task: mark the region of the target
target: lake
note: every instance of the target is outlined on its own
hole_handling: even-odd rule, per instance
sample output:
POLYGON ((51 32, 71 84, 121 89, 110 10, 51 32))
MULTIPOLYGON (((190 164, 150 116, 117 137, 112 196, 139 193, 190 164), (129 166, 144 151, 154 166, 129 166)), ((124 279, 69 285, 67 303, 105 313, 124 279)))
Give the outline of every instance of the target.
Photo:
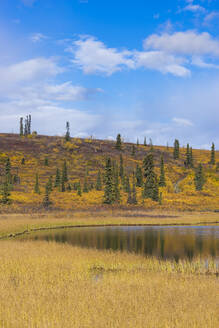
POLYGON ((180 259, 187 259, 191 260, 196 257, 207 258, 211 257, 219 260, 219 226, 116 226, 112 227, 91 227, 60 229, 50 230, 31 233, 18 238, 22 240, 36 240, 54 241, 60 243, 66 243, 77 246, 102 250, 108 250, 133 252, 147 256, 154 256, 163 259, 174 259, 177 261, 180 259))

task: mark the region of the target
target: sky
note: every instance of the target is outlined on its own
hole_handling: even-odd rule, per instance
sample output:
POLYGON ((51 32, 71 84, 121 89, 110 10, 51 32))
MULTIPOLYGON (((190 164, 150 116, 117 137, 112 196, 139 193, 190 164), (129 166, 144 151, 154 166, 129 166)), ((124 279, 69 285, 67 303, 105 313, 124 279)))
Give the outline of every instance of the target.
POLYGON ((125 141, 135 142, 138 138, 142 143, 145 137, 160 145, 173 144, 176 137, 182 146, 188 143, 194 148, 209 148, 212 142, 219 148, 219 0, 155 0, 151 1, 139 0, 109 0, 0 0, 0 132, 19 133, 19 117, 32 114, 32 129, 40 134, 53 135, 64 135, 67 120, 70 124, 71 136, 115 139, 120 132, 125 141))

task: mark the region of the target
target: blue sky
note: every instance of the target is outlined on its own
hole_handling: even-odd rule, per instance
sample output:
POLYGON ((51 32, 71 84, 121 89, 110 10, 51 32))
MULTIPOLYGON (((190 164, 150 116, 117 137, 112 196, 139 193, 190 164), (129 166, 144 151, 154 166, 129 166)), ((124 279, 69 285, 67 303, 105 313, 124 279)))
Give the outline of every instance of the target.
POLYGON ((154 144, 172 144, 177 137, 183 146, 188 142, 194 147, 208 148, 213 140, 219 147, 219 2, 215 0, 171 0, 163 1, 159 0, 149 1, 138 0, 132 1, 113 0, 109 1, 93 0, 5 0, 0 2, 0 40, 1 44, 0 59, 0 132, 19 132, 19 117, 32 113, 33 129, 43 134, 62 135, 65 131, 65 122, 70 121, 71 135, 85 137, 91 135, 98 138, 115 138, 119 131, 126 141, 134 141, 138 138, 142 141, 145 136, 152 139, 154 144))

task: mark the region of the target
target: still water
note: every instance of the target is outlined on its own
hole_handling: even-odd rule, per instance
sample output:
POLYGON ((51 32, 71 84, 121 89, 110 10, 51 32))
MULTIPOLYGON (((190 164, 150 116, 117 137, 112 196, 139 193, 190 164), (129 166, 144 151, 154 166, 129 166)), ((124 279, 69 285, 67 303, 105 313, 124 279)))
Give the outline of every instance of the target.
POLYGON ((42 232, 37 232, 22 236, 18 239, 27 240, 38 240, 55 241, 59 243, 66 243, 77 246, 102 250, 108 250, 133 252, 149 256, 153 256, 164 259, 175 259, 176 261, 180 259, 192 259, 198 256, 205 258, 211 257, 219 259, 219 226, 144 226, 128 226, 124 227, 89 227, 54 230, 50 230, 42 232))

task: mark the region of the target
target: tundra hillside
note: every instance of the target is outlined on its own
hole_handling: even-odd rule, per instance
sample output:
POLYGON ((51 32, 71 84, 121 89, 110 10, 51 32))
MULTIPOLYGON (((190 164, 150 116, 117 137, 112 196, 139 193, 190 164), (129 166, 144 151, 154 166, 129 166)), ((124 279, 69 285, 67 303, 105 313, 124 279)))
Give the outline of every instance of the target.
POLYGON ((95 210, 112 207, 117 208, 131 208, 177 210, 214 211, 219 210, 219 171, 217 163, 219 156, 216 151, 192 149, 188 146, 180 147, 176 140, 173 147, 169 147, 148 145, 145 140, 144 145, 128 143, 102 140, 72 138, 40 136, 33 133, 27 136, 20 136, 16 134, 0 134, 0 160, 1 200, 0 211, 5 212, 19 212, 37 211, 45 207, 55 210, 90 209, 95 210), (147 192, 155 181, 157 187, 155 193, 151 194, 147 192), (148 178, 146 173, 152 158, 151 169, 152 175, 148 178), (115 199, 107 199, 107 190, 114 194, 115 199), (115 177, 110 177, 109 172, 114 172, 115 177))

